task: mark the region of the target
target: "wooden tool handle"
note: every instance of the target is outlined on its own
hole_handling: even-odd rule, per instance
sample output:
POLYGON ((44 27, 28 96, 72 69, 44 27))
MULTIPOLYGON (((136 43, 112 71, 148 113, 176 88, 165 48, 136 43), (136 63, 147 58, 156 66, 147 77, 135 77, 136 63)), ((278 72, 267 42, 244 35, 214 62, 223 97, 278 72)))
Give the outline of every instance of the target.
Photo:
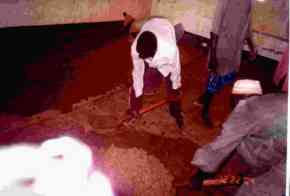
MULTIPOLYGON (((147 107, 141 109, 139 113, 141 115, 142 115, 155 109, 162 106, 163 105, 164 105, 168 102, 167 99, 162 99, 162 100, 147 107)), ((131 118, 127 118, 122 120, 121 121, 117 126, 118 127, 122 126, 125 123, 131 120, 131 118)))
POLYGON ((253 180, 253 178, 240 176, 228 175, 226 175, 219 178, 212 179, 208 179, 203 181, 203 186, 218 186, 235 185, 240 185, 244 182, 249 182, 253 180))
POLYGON ((154 109, 166 104, 167 103, 167 99, 164 99, 147 107, 140 110, 140 113, 141 115, 150 111, 154 110, 154 109))

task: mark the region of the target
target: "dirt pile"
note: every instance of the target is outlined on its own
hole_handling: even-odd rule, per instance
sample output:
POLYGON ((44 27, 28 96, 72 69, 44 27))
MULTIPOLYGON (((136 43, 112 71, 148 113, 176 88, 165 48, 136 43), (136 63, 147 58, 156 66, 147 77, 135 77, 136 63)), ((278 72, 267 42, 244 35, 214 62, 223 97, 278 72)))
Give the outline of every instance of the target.
POLYGON ((164 166, 159 159, 152 155, 148 155, 146 151, 137 148, 133 148, 125 149, 116 147, 113 145, 105 151, 104 156, 104 168, 105 172, 110 178, 115 191, 116 190, 123 195, 146 196, 169 196, 174 195, 175 192, 172 184, 174 177, 170 173, 164 166))

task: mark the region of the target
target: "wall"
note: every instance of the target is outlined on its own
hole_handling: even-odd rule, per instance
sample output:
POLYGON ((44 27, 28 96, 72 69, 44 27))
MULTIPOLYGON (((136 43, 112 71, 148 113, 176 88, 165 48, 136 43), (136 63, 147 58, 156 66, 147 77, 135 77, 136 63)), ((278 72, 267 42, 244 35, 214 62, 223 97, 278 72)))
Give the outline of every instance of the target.
MULTIPOLYGON (((209 37, 209 33, 211 28, 211 24, 217 0, 0 0, 0 27, 22 26, 45 25, 57 24, 78 23, 108 21, 122 20, 122 12, 126 11, 136 17, 141 18, 151 13, 153 15, 161 15, 169 17, 175 23, 182 22, 186 31, 205 37, 209 37)), ((288 9, 289 5, 289 0, 266 0, 263 2, 255 2, 253 24, 255 32, 255 38, 256 42, 259 47, 259 53, 270 58, 279 59, 284 48, 287 43, 283 40, 288 39, 286 24, 289 23, 289 13, 288 9)))
MULTIPOLYGON (((266 0, 263 2, 254 1, 253 20, 253 25, 255 40, 258 46, 259 54, 274 59, 279 59, 284 48, 287 43, 284 40, 288 39, 288 35, 287 31, 289 27, 289 13, 288 9, 289 5, 289 0, 266 0)), ((181 22, 184 26, 186 31, 205 37, 209 38, 209 35, 216 5, 217 0, 153 0, 151 15, 160 15, 167 16, 174 24, 181 22)))
POLYGON ((104 21, 109 21, 122 20, 122 11, 127 11, 137 17, 143 17, 150 14, 152 4, 152 0, 0 0, 0 27, 22 26, 43 25, 75 23, 95 22, 104 21))

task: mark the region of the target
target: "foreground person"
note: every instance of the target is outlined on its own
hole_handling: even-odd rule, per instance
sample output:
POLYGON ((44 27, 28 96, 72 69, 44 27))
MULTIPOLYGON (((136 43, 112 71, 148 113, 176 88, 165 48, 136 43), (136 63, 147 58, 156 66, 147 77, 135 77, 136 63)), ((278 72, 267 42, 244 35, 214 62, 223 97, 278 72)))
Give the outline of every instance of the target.
MULTIPOLYGON (((248 184, 243 184, 237 191, 236 196, 259 196, 263 195, 272 196, 281 196, 285 191, 285 181, 287 138, 287 94, 270 94, 266 95, 252 97, 241 101, 230 116, 228 120, 224 123, 222 132, 214 141, 209 144, 204 146, 197 150, 192 160, 193 170, 195 174, 192 179, 192 187, 197 189, 201 188, 202 181, 218 172, 222 164, 228 161, 230 157, 240 157, 240 163, 245 168, 242 174, 245 176, 252 176, 255 182, 248 184)), ((237 168, 239 165, 233 165, 239 170, 242 172, 242 168, 237 168)))
POLYGON ((167 19, 156 17, 148 20, 142 27, 131 47, 131 53, 133 64, 132 79, 133 77, 133 84, 130 90, 130 95, 129 102, 130 106, 128 114, 132 119, 139 117, 139 113, 142 106, 142 96, 145 94, 151 94, 158 88, 163 80, 165 80, 167 95, 169 103, 170 116, 174 117, 179 128, 183 128, 183 116, 181 110, 180 92, 181 84, 181 72, 179 50, 176 41, 176 37, 174 27, 167 19))

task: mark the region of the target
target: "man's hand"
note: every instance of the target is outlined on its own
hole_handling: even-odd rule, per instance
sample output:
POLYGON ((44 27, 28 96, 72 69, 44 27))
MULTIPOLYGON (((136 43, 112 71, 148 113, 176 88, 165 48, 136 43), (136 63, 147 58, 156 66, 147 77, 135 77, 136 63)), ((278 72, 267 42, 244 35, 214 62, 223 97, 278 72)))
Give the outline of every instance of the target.
POLYGON ((175 118, 177 125, 180 129, 183 128, 184 124, 183 117, 181 109, 181 93, 180 89, 171 89, 169 94, 170 94, 167 99, 167 100, 169 103, 169 112, 171 116, 175 118))

